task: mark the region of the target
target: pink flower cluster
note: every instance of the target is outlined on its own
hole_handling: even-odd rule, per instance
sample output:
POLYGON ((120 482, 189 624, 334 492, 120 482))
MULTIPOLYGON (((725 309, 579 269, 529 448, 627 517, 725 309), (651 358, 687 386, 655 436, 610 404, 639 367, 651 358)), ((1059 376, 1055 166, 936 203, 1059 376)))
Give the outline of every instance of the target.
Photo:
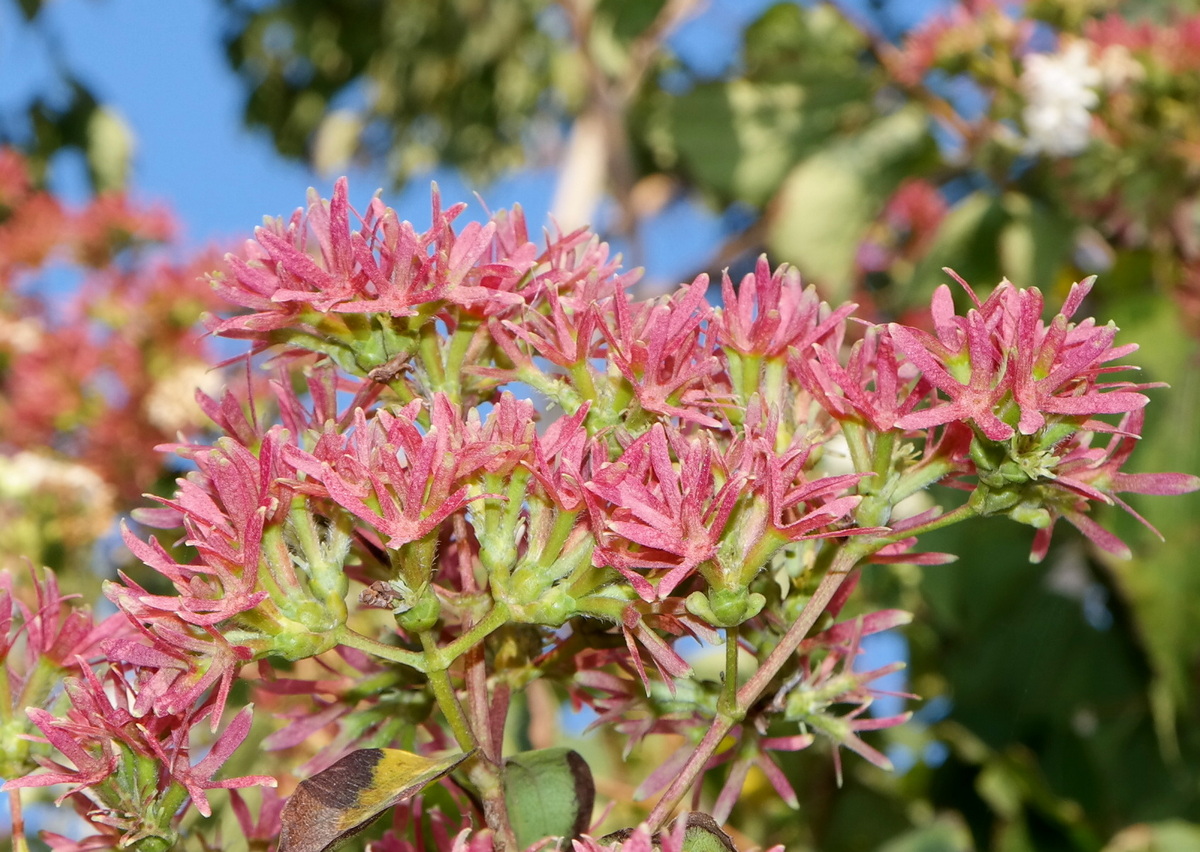
MULTIPOLYGON (((941 555, 910 553, 919 533, 947 522, 938 510, 894 517, 900 501, 941 480, 973 491, 955 517, 1003 514, 1038 528, 1034 555, 1044 556, 1055 519, 1064 517, 1104 548, 1120 547, 1090 516, 1095 503, 1121 504, 1118 493, 1180 493, 1200 486, 1192 476, 1124 474, 1150 387, 1110 378, 1133 346, 1115 344, 1116 327, 1073 319, 1092 283, 1075 285, 1063 310, 1046 320, 1041 293, 1003 282, 984 300, 961 281, 968 308, 960 313, 947 286, 933 296, 932 330, 853 319, 856 305, 828 306, 789 269, 772 270, 764 258, 737 284, 724 275, 716 308, 705 275, 665 297, 641 301, 605 246, 584 230, 532 243, 519 209, 453 230, 461 205, 443 211, 435 191, 432 227, 421 233, 376 199, 356 214, 343 179, 329 199, 263 229, 214 285, 241 312, 208 325, 274 356, 273 400, 198 397, 225 436, 211 445, 172 445, 195 467, 143 522, 184 531, 176 544, 124 534, 130 550, 172 588, 167 595, 126 575, 105 590, 133 628, 106 641, 107 673, 71 680, 66 718, 35 710, 31 719, 74 764, 11 785, 69 783, 118 823, 121 803, 97 797, 122 760, 156 760, 166 825, 186 796, 207 814, 206 789, 267 782, 262 776, 213 782, 210 777, 249 730, 249 709, 239 712, 202 761, 189 765, 188 732, 206 718, 214 731, 244 664, 259 661, 259 703, 318 692, 317 713, 283 709, 292 724, 272 744, 295 747, 322 725, 342 726, 338 750, 392 730, 378 720, 384 700, 332 676, 320 682, 274 676, 267 660, 302 661, 333 651, 382 691, 429 698, 410 724, 429 733, 421 748, 448 746, 448 733, 428 712, 435 699, 460 746, 501 767, 500 745, 510 692, 536 677, 557 678, 633 743, 652 733, 700 737, 719 720, 740 744, 695 760, 687 749, 642 786, 658 789, 693 767, 729 766, 716 811, 727 816, 752 765, 760 767, 786 801, 796 797, 769 752, 807 748, 819 734, 881 766, 888 761, 860 735, 904 720, 868 716, 880 671, 854 671, 861 637, 905 622, 903 613, 870 613, 812 633, 818 614, 837 615, 854 584, 840 579, 868 561, 936 562, 941 555), (674 645, 683 635, 756 653, 763 667, 738 690, 735 652, 726 685, 677 685, 692 669, 674 645), (352 580, 364 587, 360 606, 391 609, 396 625, 359 635, 360 613, 345 600, 352 580), (512 631, 485 655, 484 646, 504 626, 512 631), (1106 450, 1090 447, 1096 433, 1113 435, 1106 450), (773 724, 790 725, 790 734, 766 735, 773 724)), ((446 830, 447 849, 483 850, 491 841, 446 830)), ((649 849, 649 834, 633 832, 622 849, 649 849)))

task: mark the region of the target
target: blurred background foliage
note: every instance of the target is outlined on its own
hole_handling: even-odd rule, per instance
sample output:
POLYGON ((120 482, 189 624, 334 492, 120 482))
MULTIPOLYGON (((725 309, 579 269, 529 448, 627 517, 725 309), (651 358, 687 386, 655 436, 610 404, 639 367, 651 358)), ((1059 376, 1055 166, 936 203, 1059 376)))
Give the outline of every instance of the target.
MULTIPOLYGON (((1200 10, 1195 0, 1032 0, 1028 2, 885 0, 759 4, 750 20, 686 0, 216 0, 225 10, 227 62, 245 86, 245 123, 268 134, 282 157, 302 158, 333 174, 353 163, 382 164, 398 185, 435 166, 457 168, 479 184, 514 170, 554 167, 559 173, 553 213, 565 228, 591 221, 638 260, 647 224, 675 205, 705 205, 724 217, 726 238, 693 263, 694 272, 742 274, 760 252, 794 264, 833 301, 853 299, 867 315, 917 322, 948 265, 982 290, 1004 277, 1060 300, 1073 280, 1100 274, 1087 310, 1122 327, 1122 341, 1139 341, 1140 381, 1162 381, 1135 463, 1142 469, 1200 473, 1200 377, 1195 365, 1200 309, 1200 10), (713 56, 734 31, 737 49, 713 56)), ((898 772, 887 774, 851 757, 839 792, 828 752, 792 754, 786 768, 802 798, 798 814, 780 804, 760 776, 751 775, 733 827, 795 850, 913 852, 952 850, 1119 852, 1200 850, 1200 566, 1200 496, 1132 502, 1163 534, 1165 544, 1119 510, 1104 519, 1133 547, 1133 561, 1107 559, 1062 528, 1042 565, 1028 562, 1030 531, 1005 522, 968 525, 939 534, 927 546, 959 554, 955 566, 877 566, 866 572, 862 606, 904 606, 917 615, 906 631, 908 689, 922 697, 913 723, 889 733, 898 772)), ((61 56, 59 96, 34 98, 4 136, 29 156, 35 182, 52 153, 66 146, 85 151, 98 195, 123 185, 131 149, 127 135, 61 56)), ((39 0, 19 0, 21 13, 36 22, 39 0)), ((163 474, 154 468, 138 486, 148 491, 163 474)))

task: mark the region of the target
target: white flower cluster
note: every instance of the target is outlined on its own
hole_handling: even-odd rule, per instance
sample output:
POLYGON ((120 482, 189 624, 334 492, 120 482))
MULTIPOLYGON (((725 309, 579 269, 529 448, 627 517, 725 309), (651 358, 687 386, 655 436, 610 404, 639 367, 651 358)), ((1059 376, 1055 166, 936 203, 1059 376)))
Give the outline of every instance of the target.
POLYGON ((45 534, 70 542, 91 541, 108 532, 116 513, 114 490, 100 475, 84 465, 28 451, 20 451, 12 455, 0 454, 0 516, 4 528, 0 536, 0 556, 22 552, 6 547, 14 534, 19 534, 17 519, 21 517, 33 519, 45 534), (41 513, 46 511, 52 506, 52 519, 48 523, 41 513))
POLYGON ((221 373, 199 362, 180 365, 156 382, 151 389, 144 402, 144 412, 149 422, 169 434, 185 428, 205 423, 206 419, 195 398, 197 388, 210 396, 217 394, 224 384, 221 373))
POLYGON ((1054 156, 1067 156, 1079 153, 1086 148, 1090 137, 1091 111, 1100 102, 1097 90, 1104 81, 1101 69, 1093 63, 1089 44, 1074 40, 1055 54, 1033 54, 1026 57, 1020 80, 1020 89, 1026 100, 1022 117, 1027 136, 1026 150, 1031 154, 1044 153, 1054 156))

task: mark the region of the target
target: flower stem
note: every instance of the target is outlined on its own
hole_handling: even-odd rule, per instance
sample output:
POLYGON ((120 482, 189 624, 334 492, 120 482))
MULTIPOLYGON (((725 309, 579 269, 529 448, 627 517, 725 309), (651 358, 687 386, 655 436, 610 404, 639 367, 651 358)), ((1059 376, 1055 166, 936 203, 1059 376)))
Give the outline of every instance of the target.
POLYGON ((456 695, 447 670, 436 670, 428 673, 428 680, 436 701, 459 745, 466 751, 476 748, 477 742, 456 695))
POLYGON ((725 662, 724 681, 717 707, 720 713, 736 717, 737 703, 738 673, 738 645, 740 630, 738 625, 726 627, 725 644, 726 658, 725 662))
POLYGON ((509 620, 510 614, 507 606, 502 601, 496 601, 489 612, 475 625, 441 649, 434 647, 427 649, 426 659, 430 668, 440 668, 444 670, 460 657, 509 620))
POLYGON ((711 727, 657 803, 647 821, 652 830, 661 828, 708 763, 722 740, 761 695, 823 613, 839 587, 861 558, 881 546, 878 541, 868 542, 853 539, 841 547, 811 598, 805 605, 799 616, 754 674, 736 693, 735 714, 719 712, 711 727))
POLYGON ((358 633, 346 626, 342 626, 338 631, 337 638, 338 643, 390 661, 405 665, 418 671, 425 672, 428 667, 426 659, 423 655, 380 642, 358 633))
MULTIPOLYGON (((459 745, 465 751, 475 751, 474 755, 466 767, 467 776, 476 788, 483 805, 485 820, 496 836, 496 847, 501 852, 514 852, 516 845, 515 835, 509 822, 504 793, 503 762, 493 760, 487 749, 479 749, 480 739, 476 738, 456 694, 446 668, 437 667, 428 672, 429 683, 435 699, 459 745)), ((430 632, 421 632, 421 639, 428 658, 435 659, 443 654, 436 648, 436 641, 430 632)), ((489 720, 481 717, 477 722, 485 732, 482 741, 487 742, 491 739, 486 730, 489 720)), ((470 695, 471 684, 468 680, 469 697, 476 701, 481 698, 486 708, 486 696, 470 695)))
POLYGON ((28 842, 26 838, 21 805, 21 789, 14 789, 9 792, 11 837, 13 852, 29 852, 28 842))
POLYGON ((652 830, 657 830, 664 826, 692 784, 700 774, 719 745, 736 723, 733 719, 718 713, 711 726, 691 754, 681 770, 655 805, 646 821, 652 830))
POLYGON ((949 526, 976 516, 977 512, 970 504, 965 503, 960 506, 933 519, 924 524, 902 530, 887 536, 881 536, 878 540, 886 544, 920 535, 949 526))

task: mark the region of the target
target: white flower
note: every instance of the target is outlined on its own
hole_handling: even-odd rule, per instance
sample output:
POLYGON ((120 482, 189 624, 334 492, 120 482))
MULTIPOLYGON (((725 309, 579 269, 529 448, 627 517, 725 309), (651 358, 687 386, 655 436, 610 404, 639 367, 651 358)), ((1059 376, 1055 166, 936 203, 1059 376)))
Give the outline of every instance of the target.
POLYGON ((148 421, 163 431, 170 434, 187 427, 204 423, 205 419, 202 411, 195 400, 195 391, 199 389, 211 396, 217 393, 223 385, 223 379, 219 371, 213 370, 203 363, 193 363, 180 366, 160 379, 153 385, 144 402, 144 411, 148 421))
POLYGON ((116 513, 114 489, 91 469, 65 459, 58 459, 28 451, 20 451, 12 455, 0 455, 0 513, 8 525, 5 532, 11 532, 15 516, 24 515, 37 518, 47 506, 53 506, 53 519, 48 522, 43 518, 38 524, 53 537, 57 536, 69 542, 91 541, 106 533, 116 513))
POLYGON ((0 317, 0 347, 7 348, 13 352, 20 354, 33 351, 41 342, 44 333, 44 329, 40 321, 31 317, 16 318, 12 317, 0 317))
POLYGON ((1056 54, 1033 54, 1026 57, 1019 86, 1027 101, 1022 116, 1027 136, 1027 151, 1034 154, 1043 152, 1052 156, 1073 155, 1085 149, 1090 137, 1091 111, 1099 102, 1097 91, 1103 81, 1103 74, 1091 61, 1091 50, 1085 42, 1075 41, 1068 44, 1056 54))
POLYGON ((1116 91, 1124 88, 1130 84, 1138 82, 1145 78, 1145 69, 1126 46, 1117 44, 1108 46, 1100 53, 1097 64, 1103 80, 1103 88, 1110 91, 1116 91))

